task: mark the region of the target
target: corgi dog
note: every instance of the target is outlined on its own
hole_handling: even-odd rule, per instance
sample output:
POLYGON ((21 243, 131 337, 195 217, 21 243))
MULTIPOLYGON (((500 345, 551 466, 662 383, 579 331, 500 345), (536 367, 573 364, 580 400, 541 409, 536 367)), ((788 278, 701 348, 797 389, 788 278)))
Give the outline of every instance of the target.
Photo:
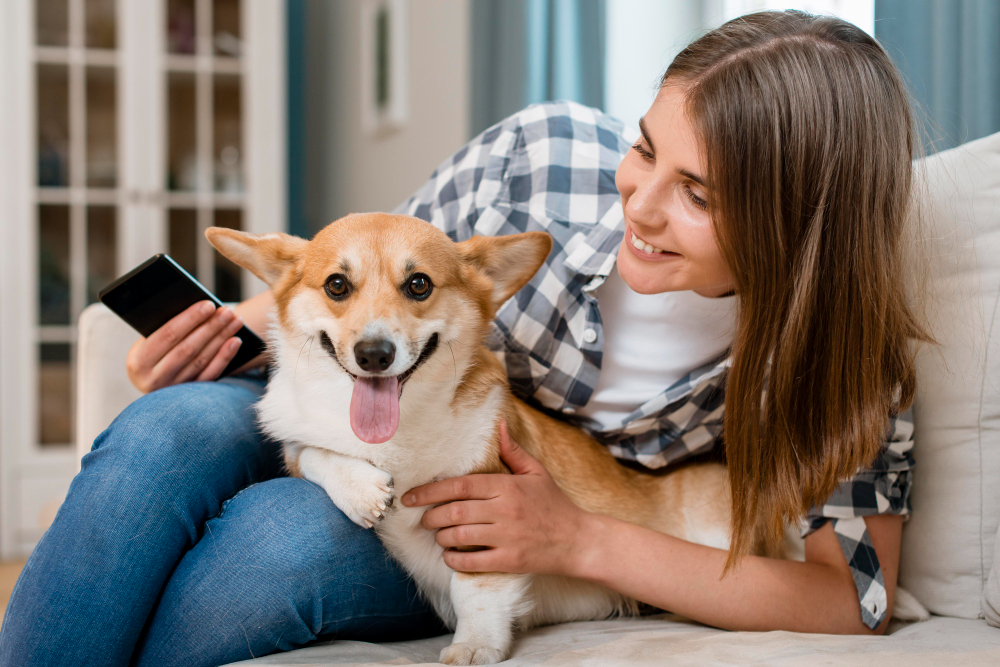
POLYGON ((544 231, 496 237, 475 237, 457 244, 429 223, 406 215, 356 214, 332 222, 310 241, 283 234, 258 235, 211 227, 205 236, 224 255, 271 286, 276 303, 270 348, 274 370, 257 412, 265 432, 282 442, 287 471, 320 485, 340 510, 359 526, 374 529, 392 556, 410 573, 424 596, 456 634, 439 658, 448 665, 490 664, 508 658, 516 628, 637 613, 637 602, 605 587, 575 579, 549 575, 455 572, 446 566, 433 532, 420 527, 425 508, 407 508, 399 500, 400 494, 420 484, 473 473, 509 473, 499 456, 498 423, 505 419, 512 439, 544 465, 564 493, 580 507, 704 545, 729 548, 730 500, 726 469, 720 464, 692 465, 665 475, 646 474, 621 466, 601 444, 579 429, 537 411, 511 394, 503 365, 483 343, 496 311, 532 278, 551 252, 552 240, 544 231))

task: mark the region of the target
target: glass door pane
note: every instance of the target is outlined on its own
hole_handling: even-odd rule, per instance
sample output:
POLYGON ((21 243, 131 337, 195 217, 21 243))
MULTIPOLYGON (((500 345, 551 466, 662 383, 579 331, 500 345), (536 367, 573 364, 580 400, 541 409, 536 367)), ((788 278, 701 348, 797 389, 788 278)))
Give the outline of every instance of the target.
POLYGON ((71 347, 69 343, 41 343, 39 347, 39 401, 38 426, 41 445, 64 445, 72 442, 72 384, 71 347))
POLYGON ((36 43, 41 46, 67 46, 69 37, 68 0, 36 0, 35 4, 36 20, 36 43))
POLYGON ((39 307, 39 325, 70 325, 70 214, 69 207, 64 205, 40 205, 38 213, 39 231, 38 235, 39 307))
POLYGON ((199 239, 197 224, 197 211, 193 209, 171 209, 169 213, 168 229, 169 243, 168 254, 192 275, 197 276, 198 271, 197 250, 199 239))
POLYGON ((180 54, 194 54, 196 50, 197 37, 196 26, 195 0, 169 0, 167 15, 167 49, 169 53, 180 54))
POLYGON ((115 279, 118 273, 116 265, 117 233, 117 208, 113 206, 89 206, 87 212, 87 304, 96 302, 98 293, 115 279))
POLYGON ((44 187, 66 187, 69 183, 69 69, 66 65, 46 64, 38 64, 37 69, 37 114, 38 144, 37 151, 38 185, 44 187))
POLYGON ((167 130, 168 142, 167 189, 177 191, 195 191, 198 186, 198 166, 196 136, 196 93, 195 74, 187 72, 170 72, 168 76, 167 94, 168 100, 168 126, 167 130))
POLYGON ((217 192, 238 193, 243 192, 242 150, 241 77, 237 75, 216 75, 214 81, 213 107, 214 113, 213 123, 214 137, 214 188, 217 192))
POLYGON ((216 55, 232 57, 240 57, 242 49, 240 22, 240 0, 213 0, 213 47, 216 55))
POLYGON ((115 0, 86 0, 85 7, 85 17, 86 23, 85 44, 86 48, 103 49, 115 49, 117 40, 116 29, 115 0))
POLYGON ((117 110, 116 69, 112 67, 88 67, 87 71, 86 84, 86 124, 87 128, 86 147, 87 186, 94 188, 113 188, 117 186, 117 110))

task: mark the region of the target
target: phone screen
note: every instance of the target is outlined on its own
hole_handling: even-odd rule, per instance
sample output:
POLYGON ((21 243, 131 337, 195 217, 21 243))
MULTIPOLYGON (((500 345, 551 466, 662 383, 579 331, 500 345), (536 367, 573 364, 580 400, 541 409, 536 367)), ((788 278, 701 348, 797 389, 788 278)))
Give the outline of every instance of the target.
MULTIPOLYGON (((218 307, 222 305, 221 301, 171 258, 164 254, 158 254, 110 284, 99 293, 99 300, 144 336, 149 336, 171 319, 198 301, 211 300, 218 307)), ((244 325, 236 334, 243 342, 234 358, 221 375, 227 375, 263 352, 265 347, 263 341, 244 325)))

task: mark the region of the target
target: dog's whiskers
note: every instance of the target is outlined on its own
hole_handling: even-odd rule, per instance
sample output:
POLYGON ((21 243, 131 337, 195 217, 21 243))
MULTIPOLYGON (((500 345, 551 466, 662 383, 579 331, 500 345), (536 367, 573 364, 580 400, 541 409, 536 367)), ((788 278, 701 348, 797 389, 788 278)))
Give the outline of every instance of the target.
POLYGON ((297 378, 297 370, 300 357, 301 357, 302 351, 306 346, 306 344, 310 344, 309 354, 307 356, 307 362, 308 364, 308 359, 311 355, 311 342, 315 336, 309 334, 301 347, 298 355, 296 359, 295 372, 294 370, 293 376, 297 378))
POLYGON ((447 342, 453 358, 454 385, 456 388, 458 383, 457 374, 457 362, 451 341, 447 342))

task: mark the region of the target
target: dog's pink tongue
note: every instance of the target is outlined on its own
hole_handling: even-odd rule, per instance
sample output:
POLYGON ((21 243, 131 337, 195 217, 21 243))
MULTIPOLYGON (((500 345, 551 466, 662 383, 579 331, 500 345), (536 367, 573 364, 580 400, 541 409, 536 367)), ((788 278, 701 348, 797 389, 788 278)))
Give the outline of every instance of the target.
POLYGON ((350 411, 351 427, 357 437, 366 442, 373 444, 385 442, 391 438, 398 429, 399 417, 399 389, 398 378, 394 376, 382 378, 359 377, 355 379, 350 411))

